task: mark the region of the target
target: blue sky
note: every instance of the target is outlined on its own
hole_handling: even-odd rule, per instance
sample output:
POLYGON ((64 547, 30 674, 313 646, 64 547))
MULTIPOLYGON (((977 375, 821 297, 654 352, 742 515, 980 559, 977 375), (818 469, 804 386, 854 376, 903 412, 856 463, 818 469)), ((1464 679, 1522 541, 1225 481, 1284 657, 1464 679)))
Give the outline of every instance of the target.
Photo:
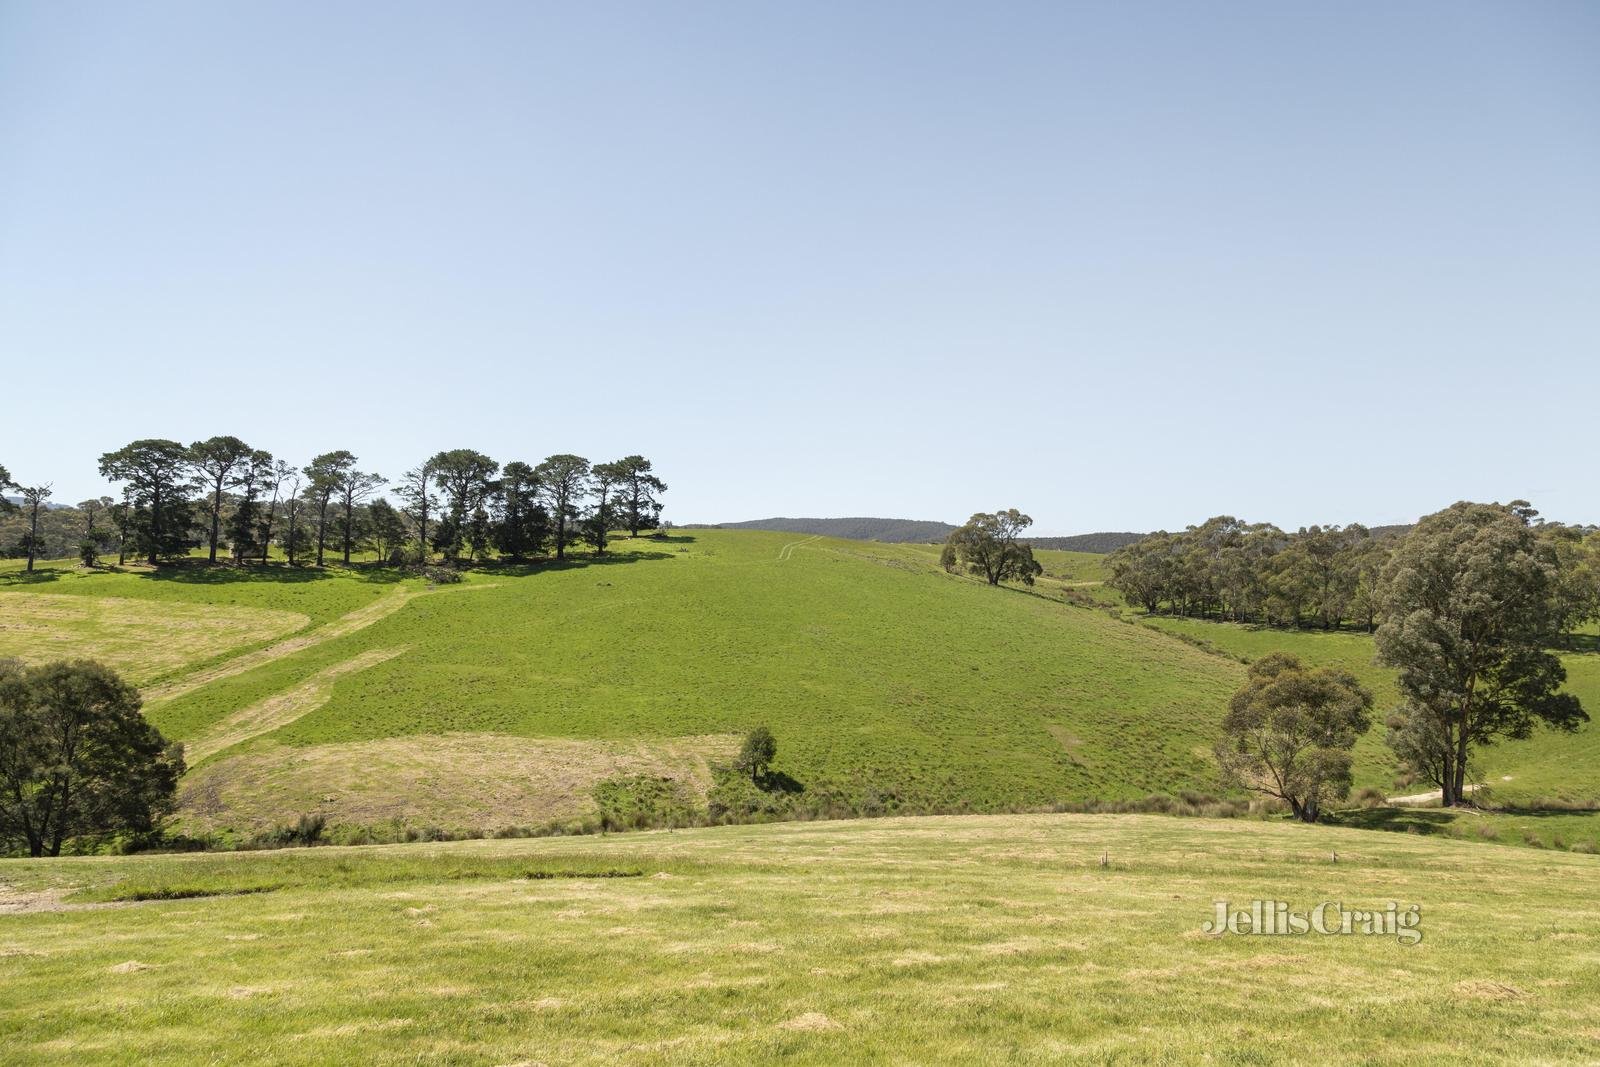
POLYGON ((0 464, 73 500, 101 490, 95 457, 136 437, 235 434, 296 462, 342 447, 392 476, 441 447, 475 447, 503 461, 572 450, 599 460, 638 451, 657 460, 675 521, 867 514, 958 520, 974 510, 1021 506, 1044 532, 1175 527, 1221 512, 1282 523, 1403 521, 1457 499, 1530 497, 1552 517, 1600 522, 1600 6, 1585 3, 1123 4, 756 3, 119 5, 0 2, 0 464))

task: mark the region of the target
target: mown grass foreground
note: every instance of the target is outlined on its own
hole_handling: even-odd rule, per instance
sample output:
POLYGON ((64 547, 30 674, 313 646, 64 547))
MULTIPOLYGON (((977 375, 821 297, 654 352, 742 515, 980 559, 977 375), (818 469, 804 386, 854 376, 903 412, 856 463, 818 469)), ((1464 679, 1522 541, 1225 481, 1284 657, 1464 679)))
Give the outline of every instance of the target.
POLYGON ((956 817, 713 828, 595 838, 500 841, 244 854, 14 862, 6 865, 0 931, 0 1041, 8 1063, 106 1062, 733 1063, 1164 1061, 1448 1063, 1594 1061, 1600 1048, 1600 859, 1326 827, 1131 816, 1041 815, 956 817), (1386 936, 1216 937, 1201 932, 1218 899, 1381 909, 1390 900, 1421 905, 1423 940, 1412 947, 1386 936))

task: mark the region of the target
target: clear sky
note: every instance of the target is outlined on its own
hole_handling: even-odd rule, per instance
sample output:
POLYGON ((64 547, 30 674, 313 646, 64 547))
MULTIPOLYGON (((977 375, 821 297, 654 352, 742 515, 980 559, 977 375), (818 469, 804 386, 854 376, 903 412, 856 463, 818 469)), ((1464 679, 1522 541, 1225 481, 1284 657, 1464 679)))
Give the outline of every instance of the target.
POLYGON ((858 514, 960 520, 974 510, 1021 506, 1044 533, 1177 527, 1219 512, 1281 523, 1404 521, 1457 499, 1531 498, 1552 517, 1600 522, 1600 3, 1566 3, 816 3, 122 4, 0 0, 0 460, 21 481, 52 481, 68 502, 102 490, 95 457, 134 438, 235 434, 297 462, 342 447, 391 476, 443 447, 474 447, 502 461, 572 451, 597 459, 644 452, 670 484, 668 516, 679 522, 858 514))

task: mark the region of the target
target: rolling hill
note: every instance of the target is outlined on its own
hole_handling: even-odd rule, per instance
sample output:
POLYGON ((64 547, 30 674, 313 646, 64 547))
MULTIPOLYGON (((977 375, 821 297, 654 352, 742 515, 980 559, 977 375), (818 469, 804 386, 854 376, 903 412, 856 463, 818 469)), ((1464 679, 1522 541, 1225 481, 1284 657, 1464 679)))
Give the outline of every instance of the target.
MULTIPOLYGON (((957 527, 941 521, 860 517, 838 518, 792 518, 781 517, 730 523, 685 525, 684 529, 742 529, 802 533, 842 539, 896 543, 932 543, 944 541, 957 527)), ((1037 548, 1098 553, 1107 553, 1143 538, 1145 534, 1130 532, 1098 532, 1086 534, 1050 537, 1032 537, 1022 539, 1037 548)))
POLYGON ((942 542, 956 527, 943 521, 863 517, 829 518, 775 518, 684 527, 690 529, 757 530, 809 534, 842 539, 894 543, 919 543, 942 542))
MULTIPOLYGON (((476 568, 459 584, 434 587, 385 569, 184 567, 92 573, 57 562, 28 578, 15 563, 0 564, 0 654, 36 659, 88 654, 110 661, 143 689, 148 716, 188 752, 180 824, 189 831, 255 833, 316 811, 337 825, 434 825, 453 832, 488 832, 593 816, 596 784, 625 775, 665 778, 702 797, 747 730, 766 724, 779 739, 777 770, 813 798, 832 797, 848 812, 1002 811, 1219 789, 1210 750, 1227 699, 1251 659, 1278 647, 1358 670, 1378 692, 1380 712, 1393 693, 1363 634, 1294 633, 1134 615, 1100 587, 1102 555, 1040 549, 1046 575, 1034 589, 992 588, 942 571, 934 544, 891 545, 772 532, 701 529, 617 544, 606 559, 476 568)), ((1545 733, 1483 753, 1498 790, 1509 798, 1600 796, 1600 728, 1570 736, 1545 733)), ((1391 790, 1395 779, 1379 721, 1357 749, 1356 785, 1391 790)), ((1600 719, 1600 655, 1567 655, 1571 687, 1600 719)))
MULTIPOLYGON (((1169 637, 1047 596, 1056 578, 1032 590, 994 589, 941 571, 934 546, 894 546, 751 531, 695 530, 661 540, 622 541, 606 560, 473 570, 462 584, 432 588, 386 571, 183 568, 91 574, 59 564, 28 580, 11 568, 0 581, 0 610, 21 624, 0 628, 0 652, 35 659, 83 650, 110 660, 144 688, 148 716, 190 753, 182 818, 192 830, 259 829, 317 810, 336 822, 410 821, 485 830, 592 812, 594 783, 617 774, 667 775, 703 792, 713 764, 730 758, 743 732, 765 723, 779 739, 778 769, 805 787, 871 810, 1000 810, 1215 787, 1206 747, 1241 667, 1169 637)), ((1079 579, 1095 558, 1051 552, 1046 564, 1063 582, 1079 579)))

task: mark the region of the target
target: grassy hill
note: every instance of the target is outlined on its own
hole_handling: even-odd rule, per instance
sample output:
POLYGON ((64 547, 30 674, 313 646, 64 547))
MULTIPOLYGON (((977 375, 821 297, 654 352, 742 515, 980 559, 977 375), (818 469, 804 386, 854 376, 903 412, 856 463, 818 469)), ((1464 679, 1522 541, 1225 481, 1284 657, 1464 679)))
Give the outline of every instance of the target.
POLYGON ((0 893, 0 1026, 8 1063, 524 1063, 1157 1062, 1441 1064, 1592 1062, 1600 1052, 1599 859, 1401 835, 1250 822, 1056 814, 729 827, 584 838, 215 855, 10 861, 0 893), (1407 946, 1391 935, 1209 936, 1202 929, 1220 899, 1244 905, 1259 898, 1306 911, 1325 901, 1382 912, 1389 902, 1420 906, 1422 942, 1407 946))
POLYGON ((943 521, 865 517, 821 518, 776 517, 687 528, 708 528, 734 530, 758 530, 809 534, 835 538, 893 543, 924 543, 945 540, 957 527, 943 521))
MULTIPOLYGON (((1227 697, 1243 678, 1244 662, 1277 648, 1356 671, 1378 692, 1380 710, 1393 702, 1392 678, 1373 664, 1371 639, 1361 634, 1276 631, 1102 610, 1116 602, 1101 586, 1102 555, 1040 549, 1045 576, 1034 589, 993 589, 940 570, 937 546, 876 544, 758 531, 694 530, 663 539, 621 540, 607 559, 475 569, 460 584, 435 587, 382 569, 174 568, 91 573, 57 563, 28 578, 11 562, 0 569, 0 654, 35 659, 88 653, 111 661, 144 689, 148 715, 189 753, 180 824, 189 831, 254 833, 319 811, 333 824, 428 826, 482 832, 593 817, 595 784, 626 774, 667 778, 702 796, 747 729, 765 723, 779 737, 778 771, 851 811, 995 811, 1218 789, 1209 752, 1227 697)), ((1494 790, 1509 802, 1600 797, 1600 730, 1591 725, 1574 736, 1545 733, 1484 752, 1494 790)), ((1395 768, 1378 727, 1358 747, 1357 784, 1393 791, 1395 768)), ((1570 653, 1569 686, 1600 719, 1600 654, 1570 653)), ((1546 820, 1545 839, 1589 840, 1595 833, 1546 820)))
MULTIPOLYGON (((86 649, 113 660, 145 688, 149 716, 190 751, 183 820, 191 830, 260 829, 317 809, 334 822, 399 819, 481 831, 591 813, 593 784, 616 774, 663 774, 703 791, 713 763, 730 758, 743 731, 764 722, 779 738, 778 769, 811 790, 828 792, 863 810, 997 810, 1215 787, 1207 746, 1242 667, 1161 634, 1056 600, 1056 578, 1034 590, 996 589, 943 573, 931 546, 890 546, 762 532, 699 530, 662 540, 621 541, 606 560, 482 569, 437 590, 381 571, 296 572, 193 568, 89 574, 63 565, 28 580, 11 570, 0 583, 0 607, 27 626, 0 630, 0 652, 38 658, 86 649), (103 639, 120 622, 125 640, 103 639)), ((1092 572, 1085 554, 1044 553, 1047 570, 1068 583, 1092 572)))

